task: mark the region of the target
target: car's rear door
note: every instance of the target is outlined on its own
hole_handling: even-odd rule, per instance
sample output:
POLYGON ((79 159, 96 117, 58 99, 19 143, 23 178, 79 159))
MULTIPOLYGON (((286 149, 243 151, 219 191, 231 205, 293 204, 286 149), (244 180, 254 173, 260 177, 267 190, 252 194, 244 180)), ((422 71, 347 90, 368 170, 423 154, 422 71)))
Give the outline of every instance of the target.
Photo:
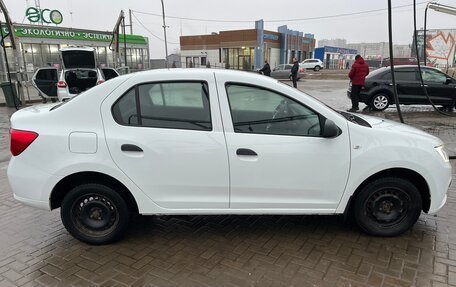
POLYGON ((186 73, 183 77, 173 73, 164 73, 151 76, 147 73, 134 75, 105 100, 101 109, 105 128, 106 141, 112 157, 117 166, 160 207, 170 209, 219 209, 228 208, 229 198, 229 173, 226 146, 221 122, 219 105, 213 76, 208 73, 193 73, 190 79, 186 73))
POLYGON ((416 69, 412 67, 404 68, 399 68, 399 67, 395 69, 395 74, 397 89, 400 104, 420 104, 423 100, 423 93, 421 89, 421 86, 417 78, 417 74, 416 69))
POLYGON ((49 67, 41 68, 36 71, 32 78, 32 82, 34 86, 38 89, 41 94, 47 97, 57 97, 58 72, 56 68, 49 67))

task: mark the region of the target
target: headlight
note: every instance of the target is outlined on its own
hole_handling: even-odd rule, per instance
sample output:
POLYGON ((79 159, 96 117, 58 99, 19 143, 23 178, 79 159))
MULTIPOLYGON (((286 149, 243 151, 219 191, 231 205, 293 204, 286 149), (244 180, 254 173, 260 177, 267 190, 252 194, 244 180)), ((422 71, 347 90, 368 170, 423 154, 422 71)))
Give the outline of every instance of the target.
POLYGON ((436 152, 440 155, 444 162, 449 162, 449 157, 447 152, 444 146, 445 145, 439 145, 441 146, 436 146, 435 148, 436 152))

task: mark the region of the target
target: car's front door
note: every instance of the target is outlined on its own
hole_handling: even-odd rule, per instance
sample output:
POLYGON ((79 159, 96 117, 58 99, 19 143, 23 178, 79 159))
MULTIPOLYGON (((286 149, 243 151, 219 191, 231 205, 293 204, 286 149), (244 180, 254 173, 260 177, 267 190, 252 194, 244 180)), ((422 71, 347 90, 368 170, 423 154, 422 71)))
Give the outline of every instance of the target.
POLYGON ((32 78, 33 85, 38 89, 41 94, 45 96, 50 98, 57 97, 57 90, 58 76, 56 68, 39 68, 35 73, 32 78))
MULTIPOLYGON (((441 72, 436 70, 427 68, 422 68, 422 75, 425 86, 431 99, 434 104, 446 105, 454 107, 456 99, 456 82, 454 79, 448 78, 448 76, 441 72)), ((430 104, 427 98, 425 103, 430 104)))
POLYGON ((166 79, 162 81, 148 82, 150 78, 143 76, 144 81, 131 83, 127 82, 123 84, 122 92, 118 92, 103 103, 102 111, 107 143, 113 160, 120 169, 159 206, 169 209, 221 209, 228 208, 229 200, 229 175, 227 154, 225 140, 221 123, 219 106, 213 79, 208 75, 199 76, 195 75, 192 81, 175 79, 166 79))
POLYGON ((350 150, 348 133, 342 133, 337 137, 329 139, 321 136, 323 118, 320 114, 303 104, 281 93, 255 86, 232 83, 226 83, 225 88, 218 83, 222 106, 228 107, 229 111, 223 115, 230 166, 230 209, 261 209, 306 210, 310 212, 329 213, 334 212, 344 191, 349 172, 350 158, 350 150))

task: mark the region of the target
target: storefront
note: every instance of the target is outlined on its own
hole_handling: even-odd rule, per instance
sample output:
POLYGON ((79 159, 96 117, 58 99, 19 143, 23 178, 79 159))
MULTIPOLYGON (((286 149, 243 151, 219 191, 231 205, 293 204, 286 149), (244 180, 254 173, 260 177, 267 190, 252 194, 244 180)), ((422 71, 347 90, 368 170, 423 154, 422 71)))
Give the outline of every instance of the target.
POLYGON ((202 67, 221 68, 243 70, 253 70, 262 67, 265 59, 269 62, 272 68, 283 63, 291 63, 294 56, 300 61, 312 57, 315 46, 314 34, 305 34, 302 32, 290 30, 285 26, 278 27, 278 32, 263 30, 263 21, 261 20, 255 22, 255 29, 223 31, 209 35, 180 36, 181 52, 181 62, 183 67, 202 67))
POLYGON ((315 58, 320 59, 324 64, 326 69, 341 69, 348 68, 353 63, 358 52, 357 50, 353 49, 344 48, 328 46, 323 46, 325 47, 320 47, 315 49, 315 58))
MULTIPOLYGON (((108 32, 59 27, 55 27, 39 25, 15 25, 15 32, 21 59, 21 64, 19 66, 23 69, 26 80, 30 79, 36 69, 42 67, 51 66, 60 68, 61 63, 59 53, 59 49, 69 46, 87 46, 94 47, 97 52, 97 62, 100 67, 115 67, 115 60, 111 48, 112 33, 108 32)), ((126 46, 126 64, 125 60, 124 36, 120 34, 120 53, 119 58, 122 66, 128 66, 132 72, 149 68, 149 55, 148 38, 138 35, 129 35, 127 34, 125 38, 126 46)), ((0 74, 2 81, 6 79, 6 72, 5 55, 1 52, 0 63, 0 74)), ((11 70, 15 70, 15 64, 12 49, 6 48, 9 65, 11 70)), ((2 27, 5 36, 8 32, 7 27, 2 27)), ((8 38, 4 43, 9 47, 8 38)))

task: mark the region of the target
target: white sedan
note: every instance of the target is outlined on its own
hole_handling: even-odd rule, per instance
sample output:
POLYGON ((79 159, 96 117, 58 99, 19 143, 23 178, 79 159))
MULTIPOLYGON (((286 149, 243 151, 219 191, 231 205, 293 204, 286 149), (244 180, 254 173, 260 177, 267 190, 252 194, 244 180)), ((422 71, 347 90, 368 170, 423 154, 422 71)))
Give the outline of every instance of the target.
POLYGON ((173 69, 141 72, 118 77, 95 87, 64 103, 34 106, 16 112, 11 118, 11 158, 8 169, 8 178, 16 199, 29 205, 50 210, 61 207, 61 218, 66 229, 77 239, 92 244, 106 244, 120 239, 127 229, 131 214, 346 214, 354 217, 361 229, 370 234, 381 236, 395 236, 413 227, 421 212, 434 213, 444 205, 451 178, 451 167, 441 140, 417 129, 388 120, 336 111, 300 91, 271 78, 251 73, 225 70, 195 69, 185 70, 173 69))

